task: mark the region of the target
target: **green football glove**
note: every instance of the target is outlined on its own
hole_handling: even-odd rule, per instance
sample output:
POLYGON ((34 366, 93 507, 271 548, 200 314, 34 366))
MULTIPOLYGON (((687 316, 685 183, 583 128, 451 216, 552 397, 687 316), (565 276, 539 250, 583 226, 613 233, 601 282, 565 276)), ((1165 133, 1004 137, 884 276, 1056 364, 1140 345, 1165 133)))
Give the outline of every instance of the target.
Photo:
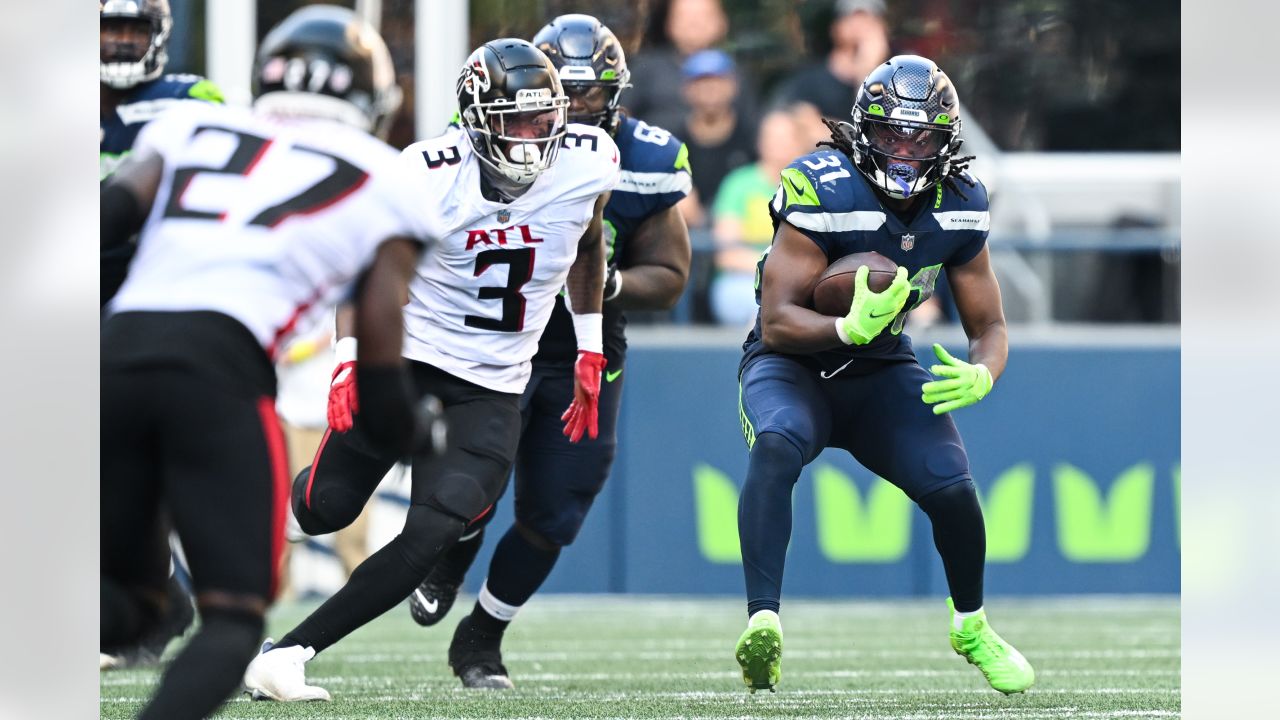
POLYGON ((898 267, 895 277, 889 287, 878 293, 870 290, 868 286, 869 267, 863 265, 856 270, 853 297, 848 315, 836 321, 838 333, 845 344, 865 345, 882 332, 902 310, 910 293, 910 285, 905 267, 898 267))
POLYGON ((924 383, 922 387, 922 401, 933 406, 933 411, 936 416, 974 404, 985 397, 992 389, 993 379, 987 367, 981 364, 973 364, 955 359, 940 345, 935 343, 933 347, 936 355, 943 365, 934 365, 930 369, 933 374, 947 378, 924 383))

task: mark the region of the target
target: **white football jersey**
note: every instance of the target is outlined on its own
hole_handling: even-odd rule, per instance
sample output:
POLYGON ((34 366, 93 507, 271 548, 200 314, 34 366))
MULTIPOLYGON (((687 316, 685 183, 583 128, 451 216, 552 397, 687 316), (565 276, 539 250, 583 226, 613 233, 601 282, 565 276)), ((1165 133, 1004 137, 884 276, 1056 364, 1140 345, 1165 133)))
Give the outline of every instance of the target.
POLYGON ((593 126, 571 124, 556 163, 538 177, 524 195, 507 204, 492 202, 482 197, 479 162, 463 130, 453 127, 442 136, 410 145, 400 155, 416 175, 415 191, 426 214, 437 215, 443 228, 438 243, 423 255, 410 288, 410 302, 406 309, 405 357, 434 365, 458 377, 493 390, 510 393, 523 393, 539 340, 577 254, 579 243, 592 217, 596 198, 616 185, 620 170, 617 147, 606 132, 593 126))
POLYGON ((190 102, 148 123, 139 136, 134 152, 156 151, 164 159, 164 175, 125 282, 110 306, 110 312, 214 310, 237 319, 253 333, 272 357, 308 312, 318 315, 346 292, 351 281, 372 261, 377 247, 391 236, 407 236, 426 241, 440 234, 431 216, 420 212, 396 150, 360 130, 330 121, 268 119, 244 109, 190 102))

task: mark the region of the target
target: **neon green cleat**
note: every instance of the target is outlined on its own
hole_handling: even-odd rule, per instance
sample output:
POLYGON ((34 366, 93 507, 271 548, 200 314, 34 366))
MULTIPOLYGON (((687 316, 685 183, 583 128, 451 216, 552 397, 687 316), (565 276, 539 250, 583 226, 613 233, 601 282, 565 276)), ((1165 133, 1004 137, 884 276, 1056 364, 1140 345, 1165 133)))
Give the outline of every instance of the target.
POLYGON ((949 597, 947 603, 953 620, 950 633, 950 643, 955 652, 980 669, 992 687, 1005 694, 1019 693, 1028 689, 1035 681, 1034 669, 1018 650, 998 635, 987 623, 984 611, 965 619, 961 630, 956 630, 954 624, 955 608, 949 597))
POLYGON ((776 686, 780 680, 782 647, 782 631, 779 617, 775 611, 763 610, 752 615, 747 628, 742 634, 737 642, 735 653, 738 662, 742 669, 744 682, 752 693, 759 689, 766 689, 776 693, 776 686))

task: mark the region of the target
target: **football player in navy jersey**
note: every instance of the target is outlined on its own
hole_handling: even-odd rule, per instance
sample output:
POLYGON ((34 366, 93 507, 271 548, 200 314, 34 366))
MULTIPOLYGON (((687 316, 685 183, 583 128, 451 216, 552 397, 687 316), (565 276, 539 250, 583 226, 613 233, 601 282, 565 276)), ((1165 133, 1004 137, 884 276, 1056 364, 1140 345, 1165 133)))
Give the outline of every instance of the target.
MULTIPOLYGON (((449 664, 467 687, 509 688, 513 686, 501 661, 500 645, 506 626, 551 573, 562 548, 572 543, 610 471, 616 449, 616 428, 625 371, 625 310, 663 310, 675 305, 688 279, 691 252, 687 229, 674 205, 689 193, 692 183, 685 145, 665 130, 624 115, 619 109, 619 96, 630 78, 624 53, 615 35, 594 17, 572 13, 552 19, 531 41, 551 59, 570 98, 570 121, 603 127, 615 138, 621 158, 621 178, 603 212, 608 264, 604 299, 604 347, 607 363, 599 401, 599 436, 573 445, 562 433, 561 410, 573 393, 573 367, 577 349, 570 313, 561 297, 542 338, 521 403, 524 424, 515 469, 515 523, 501 536, 473 611, 458 624, 449 652, 449 664)), ((442 559, 410 599, 412 615, 422 625, 434 625, 450 610, 464 577, 481 546, 488 514, 442 559)), ((565 143, 571 145, 579 139, 569 134, 565 143)))
POLYGON ((790 537, 792 491, 802 469, 826 447, 843 448, 868 469, 902 489, 929 517, 950 590, 950 646, 982 671, 993 688, 1005 693, 1024 692, 1034 681, 1034 671, 1020 653, 991 629, 983 613, 984 522, 961 438, 948 412, 981 401, 1002 373, 1007 360, 1007 330, 986 243, 990 215, 984 185, 963 170, 969 159, 957 157, 961 119, 957 93, 946 74, 927 58, 903 54, 883 63, 863 81, 852 111, 852 123, 826 121, 833 134, 829 146, 798 159, 782 172, 780 187, 771 204, 776 236, 760 267, 758 321, 746 340, 740 370, 740 420, 751 453, 738 518, 750 622, 738 641, 735 654, 749 689, 774 688, 781 676, 782 632, 778 614, 785 556, 790 537), (932 375, 918 364, 909 338, 901 332, 908 311, 931 297, 938 274, 945 269, 969 343, 968 362, 953 357, 937 344, 932 375), (844 256, 873 250, 898 264, 897 277, 882 293, 868 290, 866 266, 857 271, 848 315, 831 318, 812 309, 811 294, 816 281, 830 263, 844 256))
MULTIPOLYGON (((164 109, 186 98, 221 103, 223 95, 213 83, 196 75, 162 75, 167 58, 166 46, 172 22, 168 0, 106 0, 100 4, 100 180, 105 180, 129 153, 141 128, 164 109)), ((103 669, 151 664, 158 661, 168 643, 190 626, 194 618, 190 598, 180 583, 172 577, 169 583, 169 612, 165 621, 135 647, 105 649, 100 661, 103 669)), ((101 304, 105 305, 122 283, 129 263, 136 250, 136 244, 130 243, 103 252, 101 259, 101 304)))
MULTIPOLYGON (((146 123, 174 104, 186 100, 222 103, 224 98, 219 88, 209 80, 190 74, 163 74, 167 59, 167 41, 173 24, 168 0, 103 0, 100 4, 100 181, 110 176, 132 149, 139 132, 146 123)), ((120 287, 136 248, 133 242, 104 254, 101 263, 101 304, 105 305, 120 287)))

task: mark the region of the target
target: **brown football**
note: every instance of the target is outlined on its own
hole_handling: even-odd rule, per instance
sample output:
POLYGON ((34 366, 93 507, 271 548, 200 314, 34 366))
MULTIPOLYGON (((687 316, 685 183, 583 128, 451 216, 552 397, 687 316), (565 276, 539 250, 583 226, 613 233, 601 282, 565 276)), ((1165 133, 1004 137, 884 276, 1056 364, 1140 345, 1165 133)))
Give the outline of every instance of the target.
POLYGON ((882 292, 892 283, 898 266, 892 261, 875 252, 865 252, 844 256, 831 263, 820 277, 813 290, 813 307, 819 313, 831 316, 842 316, 848 313, 853 296, 855 275, 858 268, 863 265, 869 267, 868 288, 875 292, 882 292))

